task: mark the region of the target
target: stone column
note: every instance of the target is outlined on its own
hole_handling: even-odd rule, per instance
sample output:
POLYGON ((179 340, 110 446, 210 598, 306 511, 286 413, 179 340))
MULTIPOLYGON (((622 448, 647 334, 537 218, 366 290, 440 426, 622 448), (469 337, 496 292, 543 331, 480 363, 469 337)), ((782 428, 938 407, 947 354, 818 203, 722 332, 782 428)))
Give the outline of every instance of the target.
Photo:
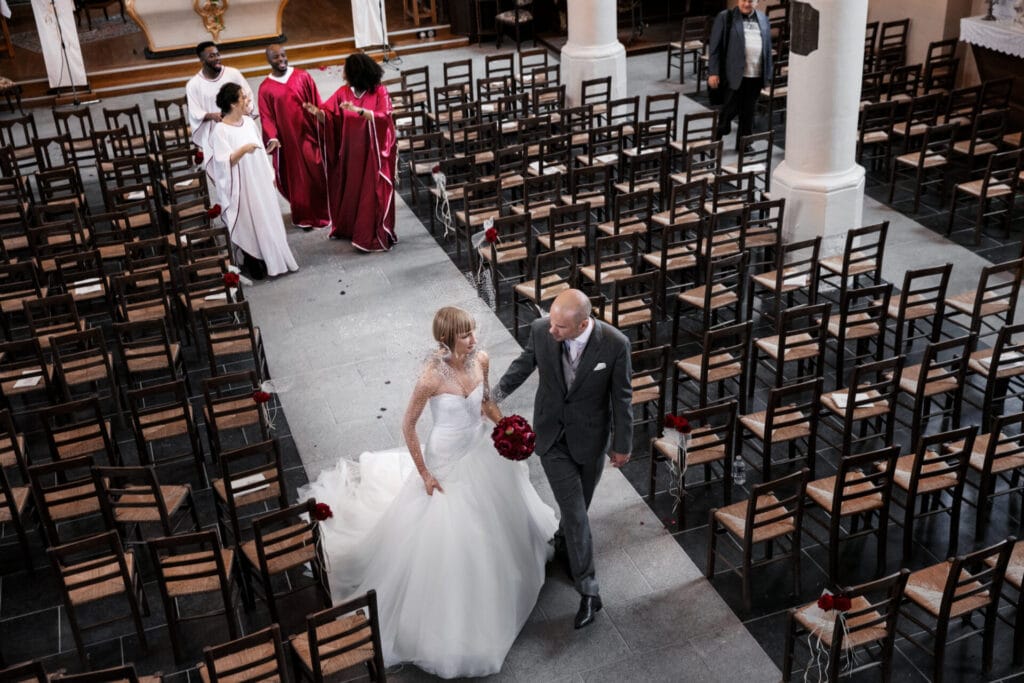
POLYGON ((823 235, 823 254, 841 251, 847 230, 861 226, 866 171, 855 160, 864 45, 862 26, 866 23, 868 0, 795 0, 789 5, 793 36, 789 61, 785 156, 773 174, 772 198, 786 197, 784 236, 786 240, 803 240, 823 235))
POLYGON ((580 102, 581 81, 608 76, 612 76, 612 99, 623 97, 627 94, 626 71, 626 55, 624 46, 618 41, 616 0, 567 0, 568 41, 561 50, 561 78, 566 87, 567 101, 574 105, 580 102))

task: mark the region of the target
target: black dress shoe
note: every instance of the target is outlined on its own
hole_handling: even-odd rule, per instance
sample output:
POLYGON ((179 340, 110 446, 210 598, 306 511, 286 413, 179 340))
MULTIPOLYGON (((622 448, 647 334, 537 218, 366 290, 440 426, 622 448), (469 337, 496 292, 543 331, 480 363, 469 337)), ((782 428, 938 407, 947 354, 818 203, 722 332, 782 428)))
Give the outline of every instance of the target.
POLYGON ((602 602, 599 596, 589 596, 585 595, 581 597, 581 602, 574 623, 575 629, 581 629, 591 624, 595 620, 597 612, 601 610, 602 606, 602 602))

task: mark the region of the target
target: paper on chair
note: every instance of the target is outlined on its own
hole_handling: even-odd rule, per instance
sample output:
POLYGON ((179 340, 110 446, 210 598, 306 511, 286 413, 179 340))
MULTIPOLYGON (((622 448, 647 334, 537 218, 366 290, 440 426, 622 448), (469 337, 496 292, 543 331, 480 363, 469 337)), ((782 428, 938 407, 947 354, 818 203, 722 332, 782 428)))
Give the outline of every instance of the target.
POLYGON ((803 287, 807 286, 808 282, 808 276, 805 274, 801 275, 789 277, 783 280, 783 285, 790 286, 794 286, 803 287))
POLYGON ((102 285, 96 284, 82 287, 78 287, 73 290, 73 294, 78 295, 79 296, 102 291, 103 289, 102 285))
POLYGON ((189 187, 196 181, 192 180, 185 180, 183 181, 179 181, 174 184, 174 189, 183 189, 189 187))
MULTIPOLYGON (((558 168, 551 166, 545 166, 543 170, 543 175, 549 175, 554 174, 559 172, 558 168)), ((540 165, 539 161, 534 161, 529 163, 528 167, 532 171, 539 174, 540 172, 540 165)))
POLYGON ((610 163, 618 161, 618 155, 614 153, 607 153, 605 154, 597 155, 593 160, 602 163, 610 163))
POLYGON ((208 301, 223 300, 227 300, 227 293, 223 292, 207 295, 203 298, 208 301))
POLYGON ((131 201, 144 199, 146 196, 145 192, 140 190, 128 192, 124 197, 125 199, 131 201))
POLYGON ((232 480, 231 485, 235 497, 242 495, 247 495, 253 492, 269 488, 269 483, 265 483, 265 478, 261 472, 251 475, 232 480), (264 482, 263 484, 256 486, 249 486, 260 482, 264 482), (245 487, 243 492, 238 490, 245 487))
POLYGON ((100 278, 96 277, 92 277, 76 281, 70 284, 73 287, 79 287, 89 285, 100 282, 100 278))
MULTIPOLYGON (((41 375, 37 374, 30 377, 24 377, 16 381, 13 388, 23 388, 36 386, 42 379, 41 375)), ((30 372, 38 372, 36 371, 27 371, 30 372)))
MULTIPOLYGON (((1024 355, 1017 352, 1011 352, 1002 355, 1000 359, 999 367, 1005 369, 1024 366, 1024 355)), ((987 368, 991 367, 992 361, 992 357, 980 359, 980 363, 987 368)))
MULTIPOLYGON (((832 399, 839 409, 845 409, 848 404, 848 391, 842 391, 840 392, 835 392, 831 394, 832 399)), ((874 407, 874 402, 860 403, 870 397, 868 393, 856 393, 855 398, 855 403, 861 408, 874 407)))

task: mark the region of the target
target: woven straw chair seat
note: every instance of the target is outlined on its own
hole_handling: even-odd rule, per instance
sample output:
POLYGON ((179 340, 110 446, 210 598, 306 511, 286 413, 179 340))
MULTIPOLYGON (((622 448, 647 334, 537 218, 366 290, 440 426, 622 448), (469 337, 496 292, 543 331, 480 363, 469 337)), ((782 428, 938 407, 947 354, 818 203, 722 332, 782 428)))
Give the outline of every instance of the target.
MULTIPOLYGON (((246 332, 232 329, 213 332, 209 337, 212 345, 212 349, 215 355, 224 355, 248 353, 254 353, 253 343, 246 332)), ((258 326, 254 331, 255 342, 259 344, 261 336, 258 326)))
MULTIPOLYGON (((958 312, 969 314, 973 314, 976 300, 979 293, 975 290, 950 297, 946 299, 946 303, 958 312)), ((1009 309, 1009 304, 1007 298, 999 298, 1001 299, 986 302, 981 305, 979 313, 983 317, 1003 313, 1009 309)))
MULTIPOLYGON (((956 476, 951 473, 941 475, 927 476, 932 473, 947 467, 943 462, 930 462, 923 465, 917 491, 919 495, 953 488, 956 484, 956 476)), ((894 483, 905 490, 909 490, 912 468, 917 454, 911 454, 897 458, 893 479, 894 483)), ((879 464, 879 469, 885 470, 885 463, 879 464)))
MULTIPOLYGON (((818 356, 818 348, 817 343, 808 333, 787 336, 787 345, 782 354, 784 362, 814 358, 818 356)), ((758 339, 755 343, 758 349, 766 353, 774 360, 779 360, 780 343, 780 335, 772 335, 758 339)))
MULTIPOLYGON (((980 179, 963 183, 957 185, 957 188, 976 197, 980 197, 984 187, 984 179, 980 179)), ((994 197, 1007 196, 1010 192, 1010 186, 1000 183, 993 183, 988 186, 987 191, 987 196, 991 198, 994 197)))
MULTIPOLYGON (((63 459, 92 454, 105 450, 106 446, 97 424, 89 424, 78 428, 60 432, 57 446, 58 458, 63 459)), ((104 420, 107 434, 112 434, 110 420, 104 420)))
POLYGON ((47 507, 50 516, 55 522, 100 512, 100 503, 95 485, 91 480, 78 486, 44 493, 44 503, 47 507))
MULTIPOLYGON (((714 515, 716 520, 738 538, 744 538, 747 506, 751 501, 745 500, 726 506, 715 511, 714 515)), ((753 533, 752 539, 754 543, 758 543, 793 533, 796 529, 792 514, 769 524, 756 528, 753 533)), ((784 514, 783 508, 777 508, 759 513, 755 517, 754 524, 778 517, 784 514)), ((763 507, 776 505, 780 502, 773 494, 763 494, 758 499, 758 504, 763 507)))
MULTIPOLYGON (((318 639, 326 639, 354 628, 360 628, 355 632, 319 647, 319 653, 322 673, 326 676, 373 659, 374 655, 372 641, 340 654, 334 653, 356 642, 370 638, 371 634, 369 622, 362 613, 358 613, 318 626, 316 631, 318 639)), ((296 655, 307 669, 312 670, 312 659, 307 632, 295 636, 290 640, 296 655)))
MULTIPOLYGON (((810 482, 807 486, 807 495, 824 510, 831 512, 833 505, 837 476, 831 476, 810 482)), ((841 507, 841 515, 845 516, 880 509, 883 503, 881 492, 852 499, 844 500, 841 507)), ((861 481, 867 479, 863 473, 856 471, 851 471, 842 494, 846 495, 860 493, 876 488, 870 481, 861 481)))
MULTIPOLYGON (((533 221, 546 220, 551 210, 555 205, 550 202, 531 205, 529 209, 529 214, 533 221)), ((511 206, 511 210, 517 215, 521 215, 527 212, 524 205, 515 204, 511 206)))
POLYGON ((217 286, 205 289, 192 291, 188 294, 180 294, 179 297, 182 307, 189 308, 193 311, 198 311, 206 308, 223 305, 227 303, 223 287, 217 286), (210 299, 204 298, 208 296, 215 297, 210 299))
MULTIPOLYGON (((873 272, 875 269, 875 260, 867 258, 869 255, 862 252, 854 252, 851 254, 849 270, 849 276, 873 272)), ((819 265, 829 271, 835 274, 842 274, 843 262, 844 258, 842 254, 819 259, 819 265)))
MULTIPOLYGON (((34 300, 41 297, 46 297, 48 293, 48 286, 42 285, 38 295, 34 289, 16 292, 8 291, 2 294, 3 298, 0 302, 0 309, 5 313, 20 313, 24 309, 23 301, 34 300)), ((121 252, 123 255, 123 247, 121 252)))
MULTIPOLYGON (((712 295, 710 301, 710 308, 718 308, 736 303, 738 299, 736 292, 720 284, 716 284, 712 286, 712 295)), ((681 300, 692 306, 703 309, 705 296, 707 286, 699 286, 678 294, 681 300)))
MULTIPOLYGON (((998 473, 1024 466, 1024 453, 1019 452, 1020 448, 1019 442, 1003 442, 996 447, 996 455, 992 464, 992 473, 998 473)), ((980 472, 984 469, 987 450, 993 433, 978 434, 974 441, 969 461, 970 467, 980 472)), ((948 445, 946 450, 951 452, 963 448, 964 442, 959 441, 948 445)), ((996 437, 1002 441, 1009 437, 1004 434, 1000 434, 996 437)))
MULTIPOLYGON (((774 427, 770 440, 774 443, 789 441, 810 436, 811 428, 810 419, 801 412, 796 413, 792 412, 793 405, 784 406, 790 410, 784 415, 777 416, 777 418, 787 423, 785 427, 774 427), (797 413, 802 417, 801 421, 794 424, 792 421, 797 413)), ((740 423, 764 441, 765 437, 767 410, 740 417, 740 423)))
POLYGON ((809 283, 809 278, 803 268, 783 269, 783 283, 780 290, 776 286, 779 271, 775 270, 756 275, 753 278, 756 283, 773 292, 777 290, 783 293, 795 291, 806 287, 809 283), (801 278, 800 281, 793 281, 797 278, 801 278))
MULTIPOLYGON (((988 378, 990 371, 990 364, 981 361, 991 359, 994 354, 994 349, 990 348, 977 351, 971 354, 968 363, 969 370, 982 376, 988 378)), ((999 379, 1014 377, 1024 374, 1024 363, 1021 358, 1009 358, 1004 356, 997 373, 999 379)))
MULTIPOLYGON (((836 612, 823 610, 814 602, 799 609, 794 615, 797 622, 811 633, 813 637, 829 646, 833 643, 836 612)), ((859 629, 855 627, 880 619, 881 615, 875 610, 847 620, 847 628, 851 632, 849 636, 843 635, 842 649, 846 650, 883 640, 888 636, 887 629, 882 625, 859 629)), ((862 596, 856 596, 851 601, 851 611, 858 611, 869 607, 870 603, 862 596)))
MULTIPOLYGON (((622 302, 619 307, 618 316, 618 327, 623 328, 642 324, 650 322, 652 318, 652 310, 646 303, 641 300, 622 302)), ((610 306, 603 317, 604 322, 612 325, 612 317, 610 306)))
POLYGON ((497 219, 500 215, 500 209, 495 209, 480 212, 476 212, 467 218, 467 211, 455 211, 456 218, 460 223, 464 225, 468 223, 470 227, 480 227, 489 219, 497 219))
MULTIPOLYGON (((727 353, 713 354, 707 361, 709 365, 716 366, 709 369, 708 382, 716 382, 742 375, 743 367, 735 357, 727 353)), ((676 362, 678 369, 694 380, 700 380, 702 364, 705 360, 703 354, 699 354, 676 362)))
POLYGON ((63 567, 62 572, 68 591, 70 602, 74 605, 81 605, 107 597, 125 593, 128 588, 125 584, 134 576, 135 568, 134 553, 127 551, 124 555, 128 576, 123 576, 116 557, 110 556, 102 558, 106 561, 92 560, 80 564, 63 567), (82 566, 95 565, 83 571, 78 571, 82 566), (79 585, 86 581, 97 581, 84 586, 79 585))
MULTIPOLYGON (((867 394, 868 398, 874 405, 861 407, 854 409, 853 419, 858 421, 886 414, 891 410, 888 401, 882 400, 881 394, 873 389, 868 391, 854 393, 867 394)), ((842 395, 849 396, 847 389, 823 394, 821 402, 827 409, 840 416, 845 416, 847 409, 839 407, 835 396, 842 395)))
POLYGON ((846 324, 842 326, 842 318, 839 314, 830 316, 827 326, 828 333, 835 337, 839 337, 841 329, 846 329, 846 339, 853 340, 876 337, 880 332, 880 328, 877 322, 867 322, 873 320, 868 313, 858 313, 846 317, 846 324))
POLYGON ((521 261, 527 258, 528 254, 528 250, 526 245, 510 247, 507 248, 503 246, 496 249, 493 257, 490 245, 482 246, 478 250, 480 255, 484 260, 491 261, 498 263, 505 263, 521 261))
MULTIPOLYGON (((163 573, 168 593, 171 598, 217 591, 221 589, 220 579, 216 572, 216 564, 211 550, 166 557, 164 563, 163 573), (172 561, 176 566, 166 566, 172 561)), ((227 577, 232 574, 234 554, 231 548, 222 548, 220 552, 227 577)))
MULTIPOLYGON (((678 246, 670 248, 666 260, 666 270, 668 271, 692 268, 696 266, 696 256, 691 248, 687 245, 678 246)), ((653 251, 643 256, 644 260, 657 268, 661 268, 662 251, 653 251)))
MULTIPOLYGON (((951 565, 950 560, 910 573, 904 593, 905 597, 934 616, 938 616, 951 565)), ((983 591, 966 598, 955 598, 949 615, 951 619, 968 613, 989 603, 989 591, 983 591)), ((980 583, 972 582, 959 587, 956 592, 959 597, 980 587, 980 583)), ((971 576, 964 570, 961 575, 961 579, 971 576)))
POLYGON ((8 499, 0 492, 0 522, 8 522, 12 520, 13 516, 9 506, 9 502, 13 502, 13 506, 20 516, 28 500, 30 491, 29 487, 12 487, 11 492, 11 501, 6 500, 8 499))
MULTIPOLYGON (((6 468, 16 465, 16 459, 14 447, 9 439, 0 442, 0 467, 6 468)), ((23 435, 17 433, 14 437, 21 453, 25 453, 25 440, 23 435)))
MULTIPOLYGON (((957 379, 948 376, 948 370, 943 368, 933 368, 924 388, 924 394, 928 397, 957 390, 958 385, 957 379)), ((921 365, 913 365, 905 368, 900 378, 899 386, 902 391, 912 394, 916 393, 920 381, 921 365)))
MULTIPOLYGON (((571 288, 570 283, 566 282, 560 274, 553 274, 542 278, 541 282, 540 301, 547 301, 555 298, 558 294, 571 288)), ((515 285, 514 289, 516 293, 531 300, 536 299, 534 282, 526 282, 515 285)))
MULTIPOLYGON (((946 165, 949 163, 947 158, 940 154, 926 154, 922 164, 923 168, 938 168, 946 165)), ((896 162, 905 166, 918 167, 920 156, 920 152, 914 152, 896 157, 896 162)))
MULTIPOLYGON (((162 345, 152 345, 125 349, 126 364, 130 372, 135 373, 167 369, 168 361, 162 345)), ((172 360, 177 361, 180 356, 180 345, 177 341, 169 345, 172 360)), ((155 306, 162 312, 164 310, 162 306, 155 306)))
MULTIPOLYGON (((978 140, 974 149, 974 155, 984 155, 996 152, 998 149, 994 144, 987 142, 983 142, 978 140)), ((971 154, 971 140, 956 141, 953 145, 953 150, 959 153, 966 154, 971 154)))
MULTIPOLYGON (((305 527, 305 523, 298 525, 292 525, 264 535, 263 540, 264 553, 268 556, 268 571, 271 575, 276 574, 311 561, 315 558, 316 552, 311 531, 307 530, 296 536, 297 527, 305 527), (301 541, 302 545, 295 550, 275 557, 270 557, 275 553, 295 545, 301 541)), ((255 540, 241 544, 241 550, 253 566, 260 567, 255 540)))
MULTIPOLYGON (((1017 541, 1014 545, 1004 578, 1011 586, 1020 591, 1024 582, 1024 541, 1017 541)), ((998 558, 995 556, 989 556, 985 561, 988 566, 995 566, 998 558)))
MULTIPOLYGON (((268 642, 236 653, 219 658, 216 662, 218 669, 224 671, 239 671, 231 675, 218 674, 217 681, 223 683, 244 683, 250 681, 258 681, 262 683, 279 683, 284 680, 278 667, 273 643, 268 642)), ((205 683, 210 683, 210 676, 204 663, 200 663, 197 667, 201 680, 205 683)))
POLYGON ((888 141, 889 137, 888 133, 885 131, 870 131, 864 134, 863 139, 863 144, 874 144, 888 141))
MULTIPOLYGON (((748 248, 764 248, 778 245, 778 234, 772 230, 755 230, 748 233, 745 240, 745 246, 748 248)), ((750 168, 746 170, 754 170, 750 168)))
MULTIPOLYGON (((23 372, 29 368, 22 366, 15 369, 4 371, 0 370, 0 386, 2 386, 2 393, 6 396, 12 396, 41 390, 47 386, 42 378, 35 386, 27 386, 15 387, 16 382, 27 377, 23 372)), ((51 364, 46 364, 46 373, 48 377, 52 377, 53 368, 51 364)), ((39 366, 33 366, 33 371, 39 366)), ((43 374, 40 371, 39 376, 43 374)))
POLYGON ((682 224, 685 225, 695 224, 699 222, 700 216, 697 212, 690 210, 679 211, 677 208, 674 217, 671 209, 652 215, 652 222, 661 226, 678 225, 682 224))
MULTIPOLYGON (((935 305, 930 303, 918 305, 912 305, 925 299, 922 295, 911 295, 906 299, 909 303, 904 314, 905 320, 909 321, 931 316, 935 314, 936 310, 935 305)), ((887 315, 892 318, 898 317, 901 304, 903 297, 897 294, 891 298, 887 311, 887 315)))
MULTIPOLYGON (((154 495, 149 487, 138 487, 138 493, 125 494, 120 497, 115 508, 115 520, 120 523, 159 522, 161 519, 154 495)), ((169 515, 173 515, 182 505, 185 501, 189 491, 188 487, 183 485, 165 485, 159 487, 160 495, 163 500, 169 515)))
MULTIPOLYGON (((633 273, 633 267, 624 259, 614 259, 601 262, 601 278, 602 283, 611 283, 623 278, 630 277, 633 273)), ((597 266, 593 264, 580 267, 579 272, 591 282, 595 282, 597 278, 597 266)))
MULTIPOLYGON (((235 399, 217 402, 214 407, 216 428, 220 430, 239 428, 257 424, 260 420, 258 403, 257 405, 249 394, 235 399)), ((204 405, 204 414, 208 422, 211 420, 208 407, 204 405)))
POLYGON ((633 390, 631 401, 631 405, 636 405, 660 399, 660 392, 655 379, 652 375, 642 375, 631 378, 631 383, 633 390))
POLYGON ((557 249, 562 249, 570 247, 575 248, 582 248, 586 246, 587 242, 587 236, 584 232, 569 232, 559 233, 553 237, 550 233, 540 234, 536 236, 537 243, 543 246, 546 250, 553 251, 557 249))
MULTIPOLYGON (((155 413, 139 415, 139 421, 143 437, 148 441, 168 438, 188 434, 188 425, 185 419, 184 410, 176 406, 155 413)), ((192 416, 192 406, 188 405, 186 409, 192 416)))
POLYGON ((166 318, 166 307, 161 303, 155 303, 142 306, 133 306, 128 308, 126 316, 129 322, 160 320, 166 318))
MULTIPOLYGON (((262 488, 249 491, 243 494, 234 496, 234 502, 235 506, 239 507, 277 498, 280 492, 280 486, 278 481, 271 481, 266 488, 262 488)), ((222 479, 216 479, 212 481, 212 486, 216 494, 221 501, 227 502, 224 483, 222 479)))
POLYGON ((68 384, 76 385, 88 382, 96 382, 107 378, 107 368, 111 362, 111 357, 108 353, 104 355, 107 363, 103 363, 99 355, 73 359, 63 363, 63 376, 68 384))
POLYGON ((603 222, 597 225, 597 230, 606 235, 642 233, 647 233, 648 227, 642 220, 631 218, 623 221, 618 224, 618 231, 616 234, 616 225, 614 221, 609 221, 603 222))
MULTIPOLYGON (((687 466, 697 466, 723 460, 726 454, 725 445, 715 432, 701 433, 702 429, 691 433, 691 438, 686 457, 687 466)), ((655 441, 655 448, 666 458, 674 462, 678 462, 678 446, 674 439, 664 437, 655 441)))

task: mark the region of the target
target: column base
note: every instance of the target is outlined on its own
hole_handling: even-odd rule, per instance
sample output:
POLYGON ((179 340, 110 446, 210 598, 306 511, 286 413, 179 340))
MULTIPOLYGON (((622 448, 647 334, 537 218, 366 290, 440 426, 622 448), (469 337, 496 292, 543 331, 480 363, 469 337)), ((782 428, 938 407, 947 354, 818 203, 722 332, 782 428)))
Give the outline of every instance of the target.
POLYGON ((626 54, 624 46, 618 42, 594 46, 580 46, 570 42, 563 46, 560 57, 562 82, 566 85, 567 103, 574 107, 581 102, 581 81, 612 76, 612 99, 625 97, 627 93, 626 66, 626 54))
POLYGON ((863 167, 855 165, 845 172, 829 174, 809 174, 794 170, 783 161, 772 174, 772 199, 786 198, 783 234, 784 241, 800 241, 822 236, 822 256, 838 253, 844 249, 846 233, 852 228, 861 227, 865 184, 865 172, 863 167))

